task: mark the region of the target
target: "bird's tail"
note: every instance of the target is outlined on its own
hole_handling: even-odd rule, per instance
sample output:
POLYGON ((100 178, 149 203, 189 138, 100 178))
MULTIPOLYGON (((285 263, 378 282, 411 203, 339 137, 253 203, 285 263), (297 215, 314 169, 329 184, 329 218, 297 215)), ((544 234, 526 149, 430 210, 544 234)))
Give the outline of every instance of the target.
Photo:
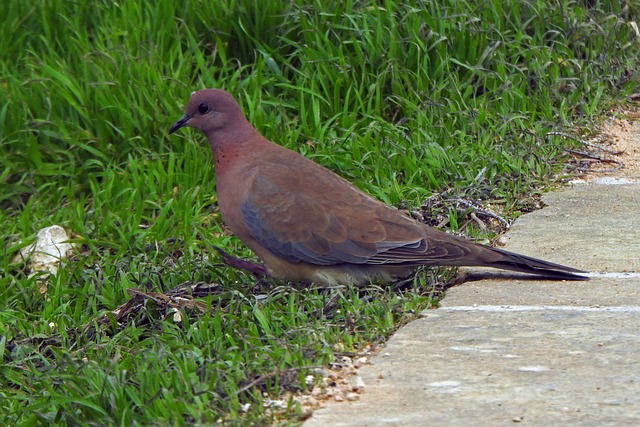
POLYGON ((570 280, 588 280, 588 277, 575 273, 586 273, 585 271, 559 264, 495 248, 485 246, 485 248, 494 252, 493 259, 482 266, 533 274, 551 279, 570 280))

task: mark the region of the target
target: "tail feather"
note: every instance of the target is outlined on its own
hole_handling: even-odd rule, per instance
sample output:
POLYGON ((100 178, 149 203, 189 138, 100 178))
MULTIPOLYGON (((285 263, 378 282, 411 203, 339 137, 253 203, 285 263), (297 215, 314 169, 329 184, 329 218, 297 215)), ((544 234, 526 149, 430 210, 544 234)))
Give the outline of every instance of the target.
POLYGON ((589 277, 574 273, 586 273, 585 271, 559 264, 495 248, 486 247, 489 249, 501 255, 499 259, 488 263, 484 266, 538 275, 548 278, 566 280, 588 280, 589 277))

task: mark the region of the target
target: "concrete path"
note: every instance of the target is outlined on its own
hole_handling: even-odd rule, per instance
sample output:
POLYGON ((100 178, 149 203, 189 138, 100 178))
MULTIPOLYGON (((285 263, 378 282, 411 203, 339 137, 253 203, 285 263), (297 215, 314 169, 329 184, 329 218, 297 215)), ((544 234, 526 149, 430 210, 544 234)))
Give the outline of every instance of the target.
MULTIPOLYGON (((439 309, 425 311, 422 318, 400 329, 373 360, 358 371, 367 388, 358 402, 333 403, 315 412, 304 427, 331 426, 494 426, 519 424, 531 426, 575 425, 640 425, 640 176, 621 179, 602 179, 568 187, 544 196, 547 207, 519 218, 507 235, 506 249, 588 270, 593 278, 584 282, 537 281, 513 278, 510 273, 483 271, 492 278, 465 283, 449 290, 439 309)), ((479 276, 480 269, 468 269, 470 275, 479 276)))

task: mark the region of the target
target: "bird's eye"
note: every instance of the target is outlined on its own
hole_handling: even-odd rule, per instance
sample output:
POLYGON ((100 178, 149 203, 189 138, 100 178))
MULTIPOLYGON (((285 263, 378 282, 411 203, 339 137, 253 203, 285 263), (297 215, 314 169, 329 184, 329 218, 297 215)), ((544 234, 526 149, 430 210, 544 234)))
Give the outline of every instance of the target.
POLYGON ((198 107, 198 111, 200 114, 204 114, 208 112, 209 110, 209 106, 205 103, 201 103, 198 107))

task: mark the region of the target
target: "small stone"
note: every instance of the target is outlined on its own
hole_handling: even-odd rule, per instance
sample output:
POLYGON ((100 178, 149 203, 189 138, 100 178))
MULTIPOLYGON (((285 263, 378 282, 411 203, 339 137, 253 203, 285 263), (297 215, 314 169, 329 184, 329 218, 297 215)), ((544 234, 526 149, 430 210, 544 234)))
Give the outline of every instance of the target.
POLYGON ((73 251, 75 244, 67 243, 70 238, 64 229, 56 225, 40 229, 36 236, 36 242, 33 244, 21 249, 19 254, 11 262, 17 262, 28 259, 32 270, 31 276, 41 271, 45 271, 56 275, 58 265, 61 259, 67 258, 73 251))
POLYGON ((353 364, 353 362, 351 358, 347 356, 343 356, 341 359, 341 363, 345 365, 349 366, 353 364))
POLYGON ((314 386, 310 393, 312 397, 313 396, 319 396, 324 393, 323 389, 317 386, 314 386))
POLYGON ((507 242, 507 241, 506 237, 502 236, 499 236, 499 237, 495 239, 495 242, 496 246, 506 246, 507 242))
POLYGON ((316 368, 312 370, 313 374, 318 375, 324 378, 325 378, 329 375, 327 371, 324 369, 320 368, 316 368))
POLYGON ((354 375, 356 376, 351 377, 349 381, 350 386, 352 391, 357 391, 365 389, 366 387, 365 383, 359 375, 354 375))
POLYGON ((363 356, 357 359, 354 365, 358 367, 364 365, 368 363, 368 358, 363 356))
POLYGON ((308 396, 306 399, 305 404, 306 404, 310 406, 315 407, 319 404, 318 401, 318 400, 311 396, 308 396))
POLYGON ((360 395, 356 393, 350 392, 352 393, 347 393, 346 396, 345 396, 348 401, 356 401, 360 399, 360 395))

